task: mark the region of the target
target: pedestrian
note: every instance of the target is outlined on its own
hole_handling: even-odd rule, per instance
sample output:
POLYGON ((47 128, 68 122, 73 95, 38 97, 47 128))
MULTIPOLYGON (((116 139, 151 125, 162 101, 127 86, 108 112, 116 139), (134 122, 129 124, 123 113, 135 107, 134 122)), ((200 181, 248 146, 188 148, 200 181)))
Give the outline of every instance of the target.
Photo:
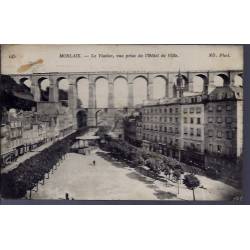
POLYGON ((93 161, 93 165, 94 167, 96 163, 94 159, 93 161))
POLYGON ((65 199, 68 200, 69 200, 69 194, 67 192, 65 195, 65 199))

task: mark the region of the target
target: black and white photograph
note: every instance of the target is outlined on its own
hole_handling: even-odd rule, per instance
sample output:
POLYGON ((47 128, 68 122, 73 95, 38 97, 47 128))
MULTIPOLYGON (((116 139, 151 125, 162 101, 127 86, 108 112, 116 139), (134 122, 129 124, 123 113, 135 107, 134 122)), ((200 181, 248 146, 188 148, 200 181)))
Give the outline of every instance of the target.
POLYGON ((0 196, 2 200, 14 199, 31 200, 151 200, 200 201, 241 201, 245 195, 242 190, 243 148, 243 45, 64 45, 1 45, 1 79, 0 90, 1 112, 1 169, 0 196))
POLYGON ((247 249, 249 244, 250 167, 250 84, 249 5, 247 1, 185 1, 89 0, 55 1, 10 0, 1 2, 0 31, 0 249, 15 250, 74 249, 101 250, 153 250, 174 249, 178 250, 247 249))

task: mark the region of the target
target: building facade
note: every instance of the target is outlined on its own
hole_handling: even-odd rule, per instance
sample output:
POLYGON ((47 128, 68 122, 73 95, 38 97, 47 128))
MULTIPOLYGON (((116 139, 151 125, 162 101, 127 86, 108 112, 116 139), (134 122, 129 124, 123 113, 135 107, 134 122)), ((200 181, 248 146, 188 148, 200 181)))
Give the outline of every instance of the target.
POLYGON ((243 142, 243 91, 242 87, 228 87, 219 87, 212 91, 208 97, 205 107, 205 148, 206 152, 205 157, 205 162, 206 166, 217 167, 218 169, 237 165, 237 159, 241 158, 243 142))
MULTIPOLYGON (((48 112, 48 109, 39 107, 39 102, 36 108, 30 111, 25 111, 13 109, 7 110, 5 112, 5 119, 2 119, 1 124, 1 155, 0 159, 1 163, 1 167, 7 165, 13 162, 17 157, 42 145, 48 142, 57 140, 62 138, 74 132, 75 131, 73 123, 73 116, 67 107, 64 107, 60 104, 58 104, 58 109, 48 112)), ((41 104, 46 107, 45 103, 41 104)))
POLYGON ((180 139, 181 128, 180 115, 180 103, 178 98, 174 98, 170 101, 165 100, 161 103, 156 103, 145 105, 142 109, 142 125, 141 129, 142 133, 142 145, 145 150, 147 150, 161 153, 165 155, 179 159, 180 157, 180 148, 181 144, 180 139))
POLYGON ((181 139, 182 161, 187 163, 196 165, 203 166, 204 162, 204 115, 204 98, 201 94, 196 96, 187 96, 181 98, 181 113, 180 117, 181 123, 181 139))
POLYGON ((151 151, 160 153, 186 163, 192 165, 205 169, 212 167, 217 169, 230 168, 237 168, 239 160, 242 156, 243 136, 243 91, 242 87, 225 86, 216 88, 209 94, 206 93, 189 96, 182 96, 178 98, 165 99, 149 102, 141 107, 141 116, 139 120, 131 120, 130 126, 125 129, 127 135, 129 129, 130 141, 141 141, 141 147, 147 151, 151 151))
POLYGON ((137 146, 141 146, 141 141, 142 143, 141 136, 141 117, 142 117, 140 112, 133 112, 133 114, 126 117, 125 116, 123 124, 124 130, 124 140, 128 141, 131 144, 137 146))

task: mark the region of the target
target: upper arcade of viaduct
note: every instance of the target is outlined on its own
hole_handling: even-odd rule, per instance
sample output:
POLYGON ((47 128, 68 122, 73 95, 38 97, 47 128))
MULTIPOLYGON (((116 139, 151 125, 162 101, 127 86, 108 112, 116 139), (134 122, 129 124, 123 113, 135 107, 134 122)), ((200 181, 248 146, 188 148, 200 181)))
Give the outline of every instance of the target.
POLYGON ((218 76, 222 78, 224 85, 234 85, 236 76, 243 76, 243 70, 230 70, 228 71, 185 71, 181 73, 177 71, 173 72, 102 72, 57 72, 43 73, 21 74, 11 74, 10 76, 18 83, 23 83, 28 79, 31 83, 31 92, 33 95, 35 101, 41 101, 41 84, 43 80, 48 79, 49 81, 49 102, 59 102, 58 87, 59 80, 67 79, 69 83, 68 95, 69 107, 76 108, 77 98, 77 84, 80 79, 87 79, 89 83, 89 108, 96 108, 96 81, 101 78, 108 80, 108 108, 114 108, 114 83, 117 78, 124 78, 128 84, 128 107, 134 107, 134 97, 133 84, 134 80, 140 77, 144 78, 147 83, 147 99, 149 100, 153 99, 153 78, 160 77, 164 78, 166 83, 165 96, 170 98, 172 97, 181 96, 182 91, 192 91, 194 77, 200 77, 203 81, 203 92, 206 93, 209 85, 213 85, 215 77, 218 76))

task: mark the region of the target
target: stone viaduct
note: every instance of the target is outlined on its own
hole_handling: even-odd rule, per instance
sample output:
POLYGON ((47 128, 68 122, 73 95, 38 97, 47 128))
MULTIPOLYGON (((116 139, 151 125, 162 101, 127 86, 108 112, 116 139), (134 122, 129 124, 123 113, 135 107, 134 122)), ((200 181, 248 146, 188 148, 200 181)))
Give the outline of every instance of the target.
POLYGON ((59 89, 58 84, 60 80, 67 79, 69 83, 68 96, 68 106, 72 111, 75 118, 78 111, 77 106, 78 93, 77 86, 79 79, 87 79, 89 83, 89 94, 88 117, 88 126, 95 126, 95 114, 97 109, 96 104, 96 81, 101 78, 108 80, 108 109, 114 109, 114 81, 118 78, 123 78, 127 81, 128 87, 128 108, 134 108, 134 98, 133 83, 136 78, 141 77, 145 79, 147 83, 147 100, 153 100, 153 82, 154 78, 159 76, 165 79, 166 84, 165 91, 165 97, 180 97, 184 91, 192 91, 194 77, 200 77, 203 81, 203 91, 205 94, 208 90, 209 85, 214 84, 214 79, 216 75, 222 78, 224 85, 234 85, 234 80, 236 75, 243 77, 243 70, 230 70, 228 71, 203 71, 177 72, 179 71, 171 72, 126 72, 55 72, 43 73, 21 74, 11 74, 10 76, 18 83, 23 83, 28 79, 32 83, 30 88, 36 102, 41 102, 41 84, 43 80, 48 79, 50 84, 49 87, 49 102, 59 102, 59 89))

